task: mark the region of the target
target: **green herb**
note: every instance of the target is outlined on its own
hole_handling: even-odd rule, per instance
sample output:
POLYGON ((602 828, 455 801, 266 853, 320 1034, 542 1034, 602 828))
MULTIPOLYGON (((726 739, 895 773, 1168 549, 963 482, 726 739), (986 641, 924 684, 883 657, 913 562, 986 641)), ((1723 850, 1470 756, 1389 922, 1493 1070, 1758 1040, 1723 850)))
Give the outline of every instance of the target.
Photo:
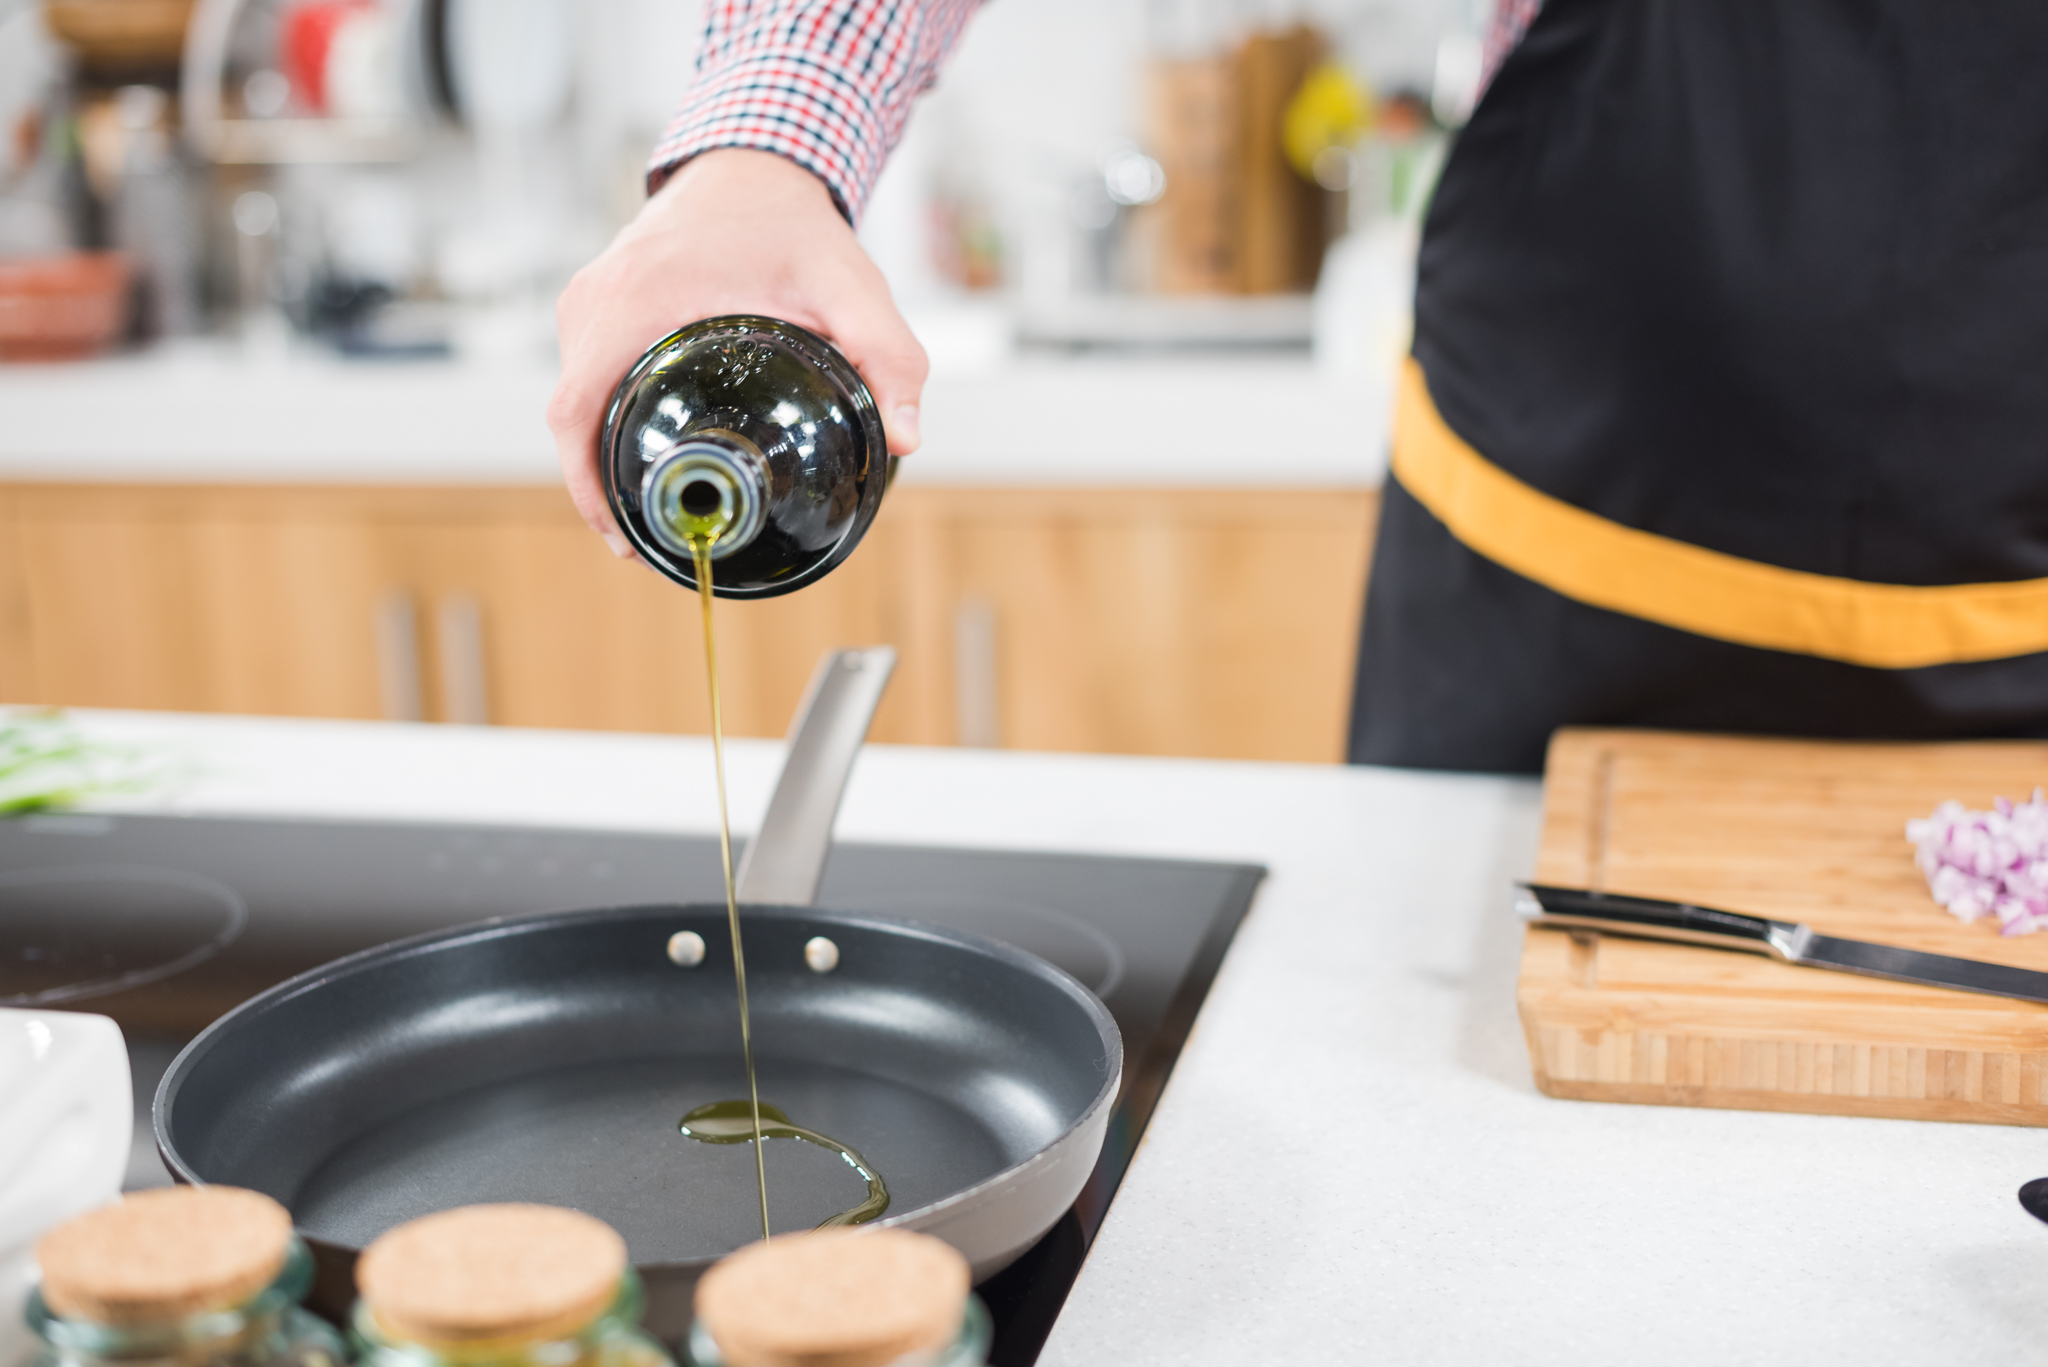
POLYGON ((9 816, 69 806, 94 795, 145 790, 166 778, 164 764, 138 748, 89 741, 58 711, 22 711, 0 715, 0 816, 9 816))

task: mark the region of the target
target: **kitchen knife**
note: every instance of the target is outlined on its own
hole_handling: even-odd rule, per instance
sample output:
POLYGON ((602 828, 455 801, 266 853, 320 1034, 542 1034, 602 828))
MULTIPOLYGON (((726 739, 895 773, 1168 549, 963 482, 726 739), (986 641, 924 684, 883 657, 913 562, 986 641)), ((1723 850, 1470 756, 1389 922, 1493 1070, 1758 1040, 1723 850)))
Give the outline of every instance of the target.
POLYGON ((1599 930, 1603 932, 1763 954, 1793 964, 2048 1004, 2048 973, 1823 935, 1804 924, 1770 920, 1745 914, 1672 901, 1524 883, 1517 885, 1516 910, 1529 925, 1599 930))

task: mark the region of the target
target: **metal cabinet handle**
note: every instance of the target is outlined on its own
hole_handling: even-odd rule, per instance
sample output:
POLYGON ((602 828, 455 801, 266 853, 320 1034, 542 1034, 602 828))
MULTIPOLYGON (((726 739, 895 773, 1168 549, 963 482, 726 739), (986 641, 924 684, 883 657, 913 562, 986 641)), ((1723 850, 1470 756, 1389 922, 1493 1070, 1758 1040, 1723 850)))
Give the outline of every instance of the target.
POLYGON ((402 589, 392 589, 380 599, 375 610, 374 623, 379 687, 383 718, 393 721, 420 721, 424 718, 415 614, 412 597, 402 589))
POLYGON ((439 602, 437 628, 442 721, 466 725, 489 724, 482 614, 478 601, 469 595, 451 595, 439 602))
POLYGON ((996 748, 1001 745, 999 709, 996 612, 993 604, 981 597, 966 597, 956 607, 954 623, 956 742, 963 747, 996 748))

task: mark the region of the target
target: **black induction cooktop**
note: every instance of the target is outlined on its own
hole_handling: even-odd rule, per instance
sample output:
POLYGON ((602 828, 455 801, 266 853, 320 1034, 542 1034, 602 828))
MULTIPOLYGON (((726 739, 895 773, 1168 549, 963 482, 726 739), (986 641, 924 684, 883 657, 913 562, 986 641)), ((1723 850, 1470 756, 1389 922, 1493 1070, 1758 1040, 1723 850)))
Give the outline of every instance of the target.
MULTIPOLYGON (((150 816, 38 815, 0 821, 0 1005, 79 1009, 113 1016, 128 1035, 138 1094, 138 1148, 131 1184, 166 1180, 147 1135, 147 1098, 179 1046, 218 1015, 276 982, 339 956, 407 935, 503 915, 667 901, 714 901, 723 895, 717 843, 710 838, 548 828, 150 816)), ((1255 865, 876 845, 838 845, 827 864, 818 904, 932 922, 1005 940, 1061 966, 1102 998, 1124 1034, 1127 1067, 1101 1159, 1074 1206, 1032 1251, 978 1288, 996 1320, 993 1367, 1022 1367, 1035 1359, 1124 1172, 1211 981, 1265 871, 1255 865)))

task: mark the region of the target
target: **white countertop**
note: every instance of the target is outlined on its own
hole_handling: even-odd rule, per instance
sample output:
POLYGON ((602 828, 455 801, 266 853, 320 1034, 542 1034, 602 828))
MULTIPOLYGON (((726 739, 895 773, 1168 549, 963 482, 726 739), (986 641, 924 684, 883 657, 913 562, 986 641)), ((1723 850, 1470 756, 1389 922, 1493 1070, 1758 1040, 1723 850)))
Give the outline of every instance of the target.
MULTIPOLYGON (((2048 1171, 2048 1135, 2017 1128, 1556 1102, 1534 1092, 1512 999, 1519 942, 1504 889, 1533 857, 1540 793, 1529 781, 1322 767, 874 747, 859 761, 838 826, 845 838, 1255 860, 1271 868, 1042 1359, 1050 1367, 1336 1362, 1732 1367, 1738 1363, 2007 1365, 2048 1359, 2048 1232, 2016 1206, 2017 1186, 2048 1171)), ((95 735, 167 745, 195 760, 201 775, 177 796, 120 808, 504 821, 704 831, 712 819, 699 787, 676 779, 710 762, 704 740, 439 727, 78 713, 95 735)), ((742 740, 730 757, 736 823, 749 827, 766 804, 781 746, 742 740)))
MULTIPOLYGON (((388 361, 346 360, 324 350, 304 349, 269 360, 249 360, 227 344, 194 344, 70 365, 0 366, 0 480, 128 480, 178 482, 557 483, 556 455, 542 415, 556 378, 555 366, 536 358, 388 361)), ((902 478, 931 485, 1065 485, 1377 487, 1385 468, 1383 425, 1300 355, 1192 353, 1175 357, 1025 357, 936 367, 923 398, 924 448, 904 464, 902 478)))

